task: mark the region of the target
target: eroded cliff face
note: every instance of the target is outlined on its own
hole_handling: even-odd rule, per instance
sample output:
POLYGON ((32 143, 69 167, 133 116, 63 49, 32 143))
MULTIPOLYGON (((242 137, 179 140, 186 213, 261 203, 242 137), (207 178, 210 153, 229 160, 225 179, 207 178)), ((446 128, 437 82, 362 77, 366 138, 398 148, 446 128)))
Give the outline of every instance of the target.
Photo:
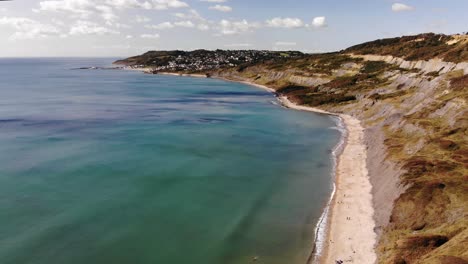
POLYGON ((388 56, 337 54, 340 63, 318 73, 314 69, 314 58, 307 62, 310 66, 298 71, 297 67, 274 69, 277 65, 256 65, 239 71, 231 69, 215 72, 215 76, 233 80, 242 80, 270 86, 297 103, 314 106, 333 112, 350 114, 360 119, 366 130, 366 141, 368 148, 368 167, 373 188, 373 200, 375 208, 376 233, 380 236, 377 248, 380 263, 466 263, 468 259, 467 247, 468 237, 468 196, 467 192, 468 152, 467 140, 468 134, 468 63, 449 63, 439 60, 411 62, 388 56))
POLYGON ((446 62, 441 59, 431 59, 426 61, 422 60, 412 61, 405 60, 401 58, 391 56, 391 55, 384 56, 380 55, 362 55, 348 54, 354 58, 361 58, 367 61, 383 61, 392 64, 396 65, 404 69, 413 70, 418 70, 421 72, 426 73, 436 72, 440 74, 444 74, 450 72, 458 70, 463 70, 465 74, 468 74, 466 70, 468 67, 468 62, 452 63, 454 62, 446 62))

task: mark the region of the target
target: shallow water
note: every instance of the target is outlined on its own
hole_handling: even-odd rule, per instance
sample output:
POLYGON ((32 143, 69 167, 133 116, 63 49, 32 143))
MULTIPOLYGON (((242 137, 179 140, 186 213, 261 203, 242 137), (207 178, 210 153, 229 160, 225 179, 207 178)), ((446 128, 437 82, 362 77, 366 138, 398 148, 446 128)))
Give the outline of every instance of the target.
POLYGON ((250 263, 254 255, 259 257, 258 263, 305 263, 313 244, 314 228, 329 197, 332 185, 330 153, 340 136, 331 117, 284 109, 275 104, 271 94, 253 87, 218 80, 142 74, 138 72, 113 70, 69 70, 76 67, 109 65, 112 59, 0 59, 0 263, 61 263, 172 263, 196 263, 211 264, 250 263))

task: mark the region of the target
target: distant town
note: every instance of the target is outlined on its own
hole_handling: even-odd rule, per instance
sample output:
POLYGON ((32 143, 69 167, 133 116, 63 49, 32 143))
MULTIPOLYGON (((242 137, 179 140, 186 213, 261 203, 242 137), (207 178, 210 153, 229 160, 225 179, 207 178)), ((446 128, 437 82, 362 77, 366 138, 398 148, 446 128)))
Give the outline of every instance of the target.
POLYGON ((150 51, 140 56, 132 57, 115 63, 122 64, 132 68, 150 68, 154 73, 161 72, 200 72, 227 67, 233 67, 266 61, 269 61, 287 58, 296 58, 304 56, 304 53, 296 51, 275 51, 253 50, 217 50, 211 51, 207 50, 183 51, 174 50, 176 51, 150 51))

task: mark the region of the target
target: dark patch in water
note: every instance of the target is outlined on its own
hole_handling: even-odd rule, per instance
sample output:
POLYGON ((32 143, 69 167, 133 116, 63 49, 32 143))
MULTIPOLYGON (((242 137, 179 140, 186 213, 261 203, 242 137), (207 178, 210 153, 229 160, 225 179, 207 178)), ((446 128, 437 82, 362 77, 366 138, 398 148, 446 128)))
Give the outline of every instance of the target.
POLYGON ((216 118, 202 117, 204 118, 190 119, 179 119, 171 121, 170 123, 176 125, 190 125, 197 124, 216 123, 221 123, 232 122, 232 120, 231 119, 221 118, 216 118))
POLYGON ((323 168, 328 166, 326 164, 322 162, 318 162, 316 165, 317 168, 323 168))
POLYGON ((199 119, 201 122, 218 123, 222 123, 229 122, 233 121, 231 119, 221 118, 201 118, 199 119))
POLYGON ((210 98, 200 97, 185 97, 187 98, 175 99, 171 99, 155 100, 151 102, 153 103, 166 104, 196 104, 198 103, 207 104, 215 102, 218 104, 232 105, 249 104, 255 103, 257 102, 245 101, 239 101, 239 98, 233 97, 233 101, 225 100, 220 100, 215 97, 210 98))
POLYGON ((24 119, 0 119, 0 124, 5 123, 3 124, 15 123, 24 121, 24 119))
POLYGON ((209 101, 208 99, 194 98, 182 98, 178 99, 169 99, 155 100, 151 102, 158 103, 195 103, 204 103, 209 101))
MULTIPOLYGON (((248 209, 244 211, 244 215, 240 218, 236 225, 231 229, 229 234, 227 234, 226 239, 228 241, 228 244, 234 244, 238 243, 242 240, 245 235, 249 233, 249 229, 251 229, 253 224, 255 223, 255 219, 258 215, 260 211, 264 208, 268 201, 271 197, 273 188, 268 190, 259 195, 255 201, 253 201, 248 209)), ((237 253, 227 250, 220 255, 221 263, 229 263, 230 260, 235 259, 237 253)))
POLYGON ((43 133, 50 135, 58 133, 76 133, 81 132, 89 128, 108 125, 109 122, 115 122, 115 120, 97 119, 88 119, 66 120, 60 120, 46 119, 42 120, 30 119, 5 119, 0 121, 0 128, 7 130, 11 129, 16 132, 20 132, 43 133))

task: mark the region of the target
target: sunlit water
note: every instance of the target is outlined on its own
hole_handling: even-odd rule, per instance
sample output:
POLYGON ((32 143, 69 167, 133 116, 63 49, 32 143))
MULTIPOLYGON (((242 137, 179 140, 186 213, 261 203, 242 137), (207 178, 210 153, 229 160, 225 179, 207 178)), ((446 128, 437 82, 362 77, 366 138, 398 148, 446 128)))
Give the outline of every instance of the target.
POLYGON ((266 92, 246 85, 210 79, 148 75, 139 72, 112 70, 69 70, 74 67, 111 64, 111 59, 0 59, 0 264, 42 263, 47 264, 97 263, 154 264, 214 264, 251 263, 254 256, 258 256, 258 263, 305 263, 313 244, 314 229, 331 192, 331 150, 341 137, 332 118, 315 114, 284 109, 277 105, 273 96, 266 92))

